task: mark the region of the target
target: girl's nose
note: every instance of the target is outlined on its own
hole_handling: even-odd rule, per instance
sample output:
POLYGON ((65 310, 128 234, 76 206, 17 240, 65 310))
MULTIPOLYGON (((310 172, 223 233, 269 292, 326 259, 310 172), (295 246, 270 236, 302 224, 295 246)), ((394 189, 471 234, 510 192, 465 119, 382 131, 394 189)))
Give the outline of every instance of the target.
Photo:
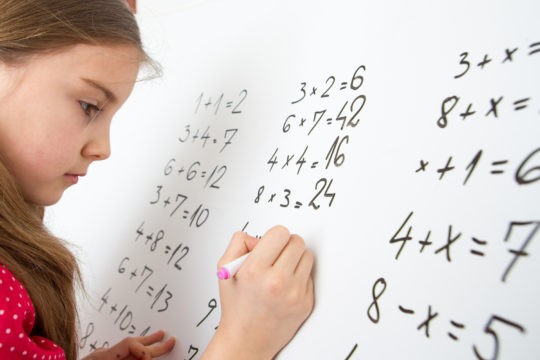
POLYGON ((104 160, 110 157, 111 153, 110 142, 109 126, 102 126, 101 128, 97 129, 93 135, 89 138, 87 142, 84 146, 82 150, 82 155, 95 161, 100 160, 104 160))

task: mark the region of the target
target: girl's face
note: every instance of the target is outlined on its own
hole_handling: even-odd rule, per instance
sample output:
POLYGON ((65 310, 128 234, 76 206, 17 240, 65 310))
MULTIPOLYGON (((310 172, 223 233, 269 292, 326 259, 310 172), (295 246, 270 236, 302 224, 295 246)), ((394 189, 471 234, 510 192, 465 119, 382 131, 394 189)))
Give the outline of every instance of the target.
POLYGON ((10 67, 0 63, 0 156, 17 180, 27 201, 37 205, 50 205, 56 203, 67 188, 77 182, 79 177, 85 176, 92 161, 107 159, 110 154, 109 133, 112 117, 131 93, 138 73, 140 59, 138 50, 130 46, 112 45, 108 46, 86 45, 77 45, 60 52, 33 57, 23 63, 10 67))

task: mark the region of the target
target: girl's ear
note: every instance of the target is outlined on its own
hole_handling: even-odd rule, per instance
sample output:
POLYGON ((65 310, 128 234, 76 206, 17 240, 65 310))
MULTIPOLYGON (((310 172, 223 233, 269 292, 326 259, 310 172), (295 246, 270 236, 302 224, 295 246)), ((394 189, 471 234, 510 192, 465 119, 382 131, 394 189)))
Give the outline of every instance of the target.
POLYGON ((137 9, 136 0, 126 0, 128 5, 132 11, 134 15, 136 13, 137 9))

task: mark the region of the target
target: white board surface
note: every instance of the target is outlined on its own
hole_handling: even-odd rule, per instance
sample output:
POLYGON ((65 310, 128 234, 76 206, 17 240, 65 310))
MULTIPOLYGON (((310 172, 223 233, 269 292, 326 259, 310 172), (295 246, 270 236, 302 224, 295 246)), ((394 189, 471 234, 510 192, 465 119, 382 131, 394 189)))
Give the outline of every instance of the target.
POLYGON ((179 340, 169 359, 198 359, 219 322, 216 264, 234 231, 242 229, 257 236, 276 223, 302 235, 316 256, 316 304, 314 312, 291 343, 280 354, 278 359, 538 359, 540 355, 540 260, 540 49, 539 2, 530 0, 506 1, 213 1, 178 2, 153 0, 140 2, 138 18, 147 48, 164 69, 162 78, 140 82, 112 124, 112 159, 92 166, 88 176, 47 213, 46 221, 54 232, 74 244, 84 272, 89 299, 81 304, 81 352, 162 327, 179 340))

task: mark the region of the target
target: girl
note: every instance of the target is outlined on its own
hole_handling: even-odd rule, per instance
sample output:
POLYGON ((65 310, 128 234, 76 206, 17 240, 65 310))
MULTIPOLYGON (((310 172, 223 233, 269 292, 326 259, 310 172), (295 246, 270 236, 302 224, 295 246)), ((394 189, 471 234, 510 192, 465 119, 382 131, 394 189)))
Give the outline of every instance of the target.
MULTIPOLYGON (((76 261, 64 243, 50 234, 42 223, 44 207, 57 202, 66 188, 77 183, 79 177, 85 176, 92 161, 104 160, 110 155, 109 130, 112 117, 130 95, 141 65, 154 64, 142 48, 138 28, 133 16, 124 0, 0 0, 0 359, 77 359, 76 308, 75 294, 80 283, 80 275, 76 261)), ((309 315, 313 306, 312 255, 305 247, 304 241, 281 226, 275 226, 260 241, 240 232, 235 233, 217 268, 246 252, 253 251, 233 280, 220 282, 221 318, 220 325, 204 354, 202 359, 271 359, 284 347, 309 315)), ((100 349, 89 355, 87 359, 151 359, 170 352, 174 345, 174 338, 164 339, 164 331, 143 337, 126 339, 108 349, 100 349)))

